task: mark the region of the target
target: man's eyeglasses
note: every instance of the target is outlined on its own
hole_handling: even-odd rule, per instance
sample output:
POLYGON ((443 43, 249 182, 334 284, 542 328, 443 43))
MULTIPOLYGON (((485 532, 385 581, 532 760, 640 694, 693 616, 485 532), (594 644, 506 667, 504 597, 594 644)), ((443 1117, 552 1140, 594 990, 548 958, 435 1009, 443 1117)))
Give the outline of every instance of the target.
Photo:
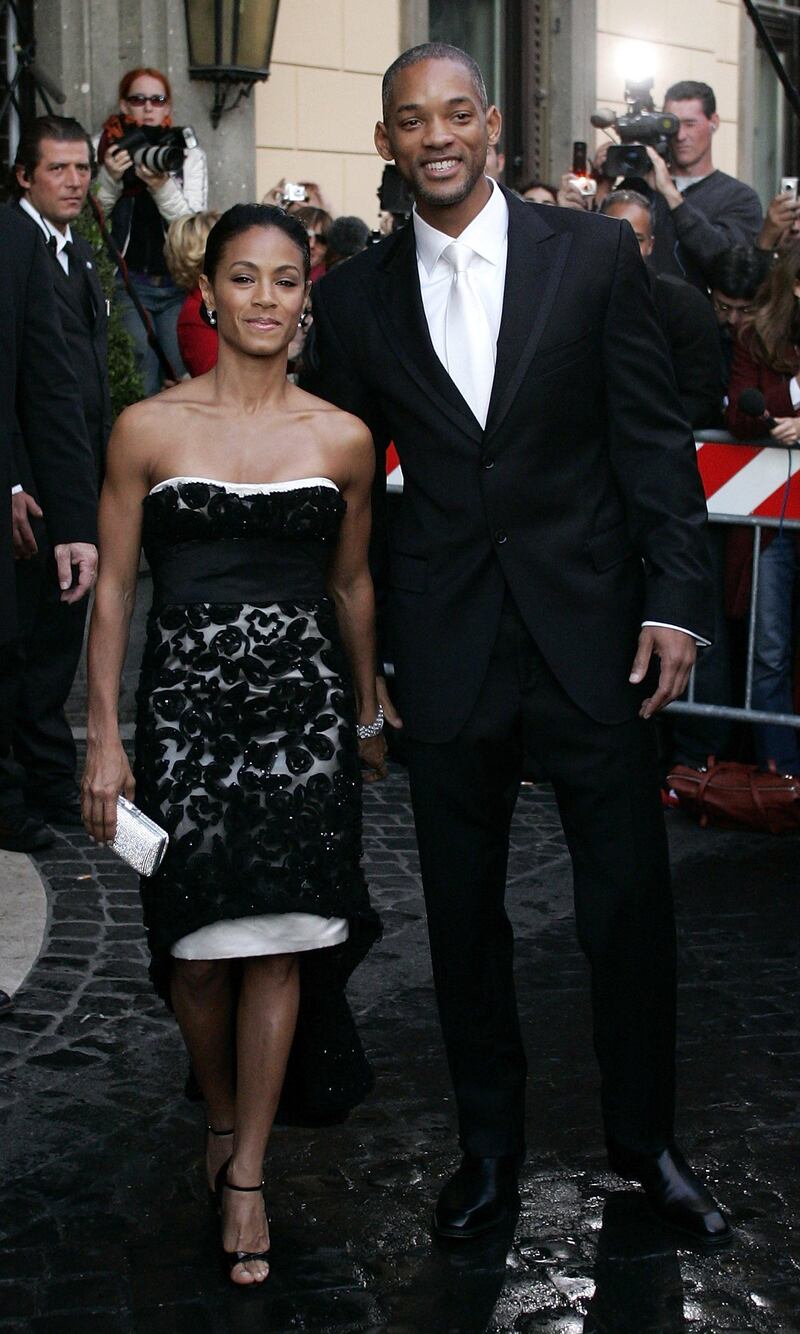
POLYGON ((712 303, 715 309, 719 314, 726 315, 737 315, 744 316, 753 312, 756 307, 750 304, 741 306, 735 306, 715 299, 712 303))
POLYGON ((166 105, 169 99, 165 94, 146 95, 138 93, 128 95, 125 99, 131 106, 139 108, 143 107, 149 103, 155 107, 160 107, 166 105))

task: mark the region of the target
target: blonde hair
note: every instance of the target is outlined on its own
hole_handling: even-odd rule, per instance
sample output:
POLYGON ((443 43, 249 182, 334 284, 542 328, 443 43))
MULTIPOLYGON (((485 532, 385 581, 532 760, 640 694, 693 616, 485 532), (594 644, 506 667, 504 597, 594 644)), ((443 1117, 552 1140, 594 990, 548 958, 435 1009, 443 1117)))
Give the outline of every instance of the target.
POLYGON ((178 286, 190 291, 196 287, 202 270, 207 237, 220 216, 219 211, 209 211, 178 217, 169 224, 164 246, 164 253, 168 269, 174 281, 178 286))

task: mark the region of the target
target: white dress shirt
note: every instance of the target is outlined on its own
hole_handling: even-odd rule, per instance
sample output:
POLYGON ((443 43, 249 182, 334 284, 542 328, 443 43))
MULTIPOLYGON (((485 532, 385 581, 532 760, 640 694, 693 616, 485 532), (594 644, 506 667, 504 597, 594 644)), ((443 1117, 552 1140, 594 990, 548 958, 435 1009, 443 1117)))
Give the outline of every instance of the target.
POLYGON ((69 258, 65 251, 65 246, 72 241, 71 231, 68 223, 63 232, 52 226, 29 202, 27 198, 23 196, 19 201, 21 207, 39 226, 47 242, 54 236, 56 244, 56 257, 65 274, 69 275, 69 258))
POLYGON ((447 370, 445 343, 445 314, 453 276, 452 267, 441 254, 454 239, 473 248, 475 256, 470 265, 470 278, 484 308, 492 338, 494 358, 502 317, 507 254, 508 206, 501 191, 491 181, 492 189, 490 200, 457 239, 439 231, 423 220, 415 209, 412 214, 423 308, 434 349, 447 370))
MULTIPOLYGON (((423 307, 433 347, 442 364, 447 368, 445 345, 445 315, 453 274, 451 265, 442 258, 442 253, 454 239, 471 247, 476 253, 470 267, 471 280, 482 302, 492 336, 492 344, 496 362, 496 346, 501 324, 507 259, 508 207, 501 190, 487 177, 492 189, 489 200, 480 212, 456 238, 439 231, 420 217, 415 207, 412 214, 419 278, 423 307)), ((710 642, 681 627, 658 622, 646 621, 643 626, 677 629, 692 636, 700 647, 710 642)))

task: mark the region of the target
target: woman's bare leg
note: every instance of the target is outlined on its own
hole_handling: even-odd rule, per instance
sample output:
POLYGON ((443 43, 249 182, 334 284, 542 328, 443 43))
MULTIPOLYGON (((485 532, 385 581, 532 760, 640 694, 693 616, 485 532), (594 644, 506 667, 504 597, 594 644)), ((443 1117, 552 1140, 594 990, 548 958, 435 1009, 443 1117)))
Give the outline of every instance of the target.
MULTIPOLYGON (((276 1113, 295 1030, 299 1000, 299 965, 294 955, 273 955, 244 960, 236 1024, 237 1040, 237 1081, 233 1153, 227 1176, 233 1185, 253 1186, 262 1179, 264 1155, 276 1113)), ((259 1193, 240 1193, 230 1190, 223 1193, 223 1248, 229 1252, 240 1250, 256 1252, 268 1249, 269 1239, 263 1196, 259 1193)), ((232 1281, 245 1285, 264 1280, 269 1270, 266 1262, 256 1261, 234 1267, 232 1281)))
MULTIPOLYGON (((235 1115, 234 1069, 234 1024, 229 960, 183 960, 175 959, 172 973, 170 998, 192 1063, 193 1069, 206 1103, 208 1123, 217 1130, 233 1128, 235 1115)), ((213 1188, 216 1173, 232 1152, 233 1138, 208 1135, 206 1155, 206 1168, 209 1186, 213 1188)))

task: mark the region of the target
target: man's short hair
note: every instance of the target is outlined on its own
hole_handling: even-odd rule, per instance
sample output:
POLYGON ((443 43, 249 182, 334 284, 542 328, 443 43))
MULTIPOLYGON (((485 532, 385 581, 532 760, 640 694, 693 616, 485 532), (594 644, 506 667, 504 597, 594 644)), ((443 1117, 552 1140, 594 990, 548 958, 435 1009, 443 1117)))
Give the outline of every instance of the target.
POLYGON ((390 109, 396 78, 401 71, 428 60, 449 60, 462 64, 469 72, 481 109, 486 112, 488 105, 488 98, 482 71, 473 57, 460 48, 446 43, 428 42, 406 50, 390 65, 383 76, 382 89, 382 102, 384 121, 390 109))
POLYGON ((333 255, 339 258, 350 258, 366 248, 370 239, 370 231, 368 225, 358 216, 344 215, 335 219, 329 228, 327 233, 328 255, 333 255))
POLYGON ((88 148, 90 168, 94 174, 95 158, 91 137, 79 122, 73 118, 54 115, 41 115, 23 126, 15 157, 14 168, 11 174, 11 189, 16 199, 20 198, 26 193, 16 178, 16 169, 21 167, 26 178, 30 180, 42 157, 42 141, 47 139, 62 143, 84 142, 88 148))
POLYGON ((610 192, 603 201, 599 211, 606 214, 610 207, 616 204, 635 205, 643 209, 650 215, 651 211, 651 204, 644 194, 632 189, 621 189, 610 192))
POLYGON ((690 80, 683 80, 670 86, 664 96, 664 103, 692 100, 701 100, 703 112, 708 119, 716 112, 716 99, 713 89, 707 84, 703 82, 690 80))
POLYGON ((749 300, 755 297, 757 291, 768 275, 771 265, 771 255, 752 246, 736 246, 718 255, 712 263, 709 276, 711 289, 731 298, 741 300, 749 300))

